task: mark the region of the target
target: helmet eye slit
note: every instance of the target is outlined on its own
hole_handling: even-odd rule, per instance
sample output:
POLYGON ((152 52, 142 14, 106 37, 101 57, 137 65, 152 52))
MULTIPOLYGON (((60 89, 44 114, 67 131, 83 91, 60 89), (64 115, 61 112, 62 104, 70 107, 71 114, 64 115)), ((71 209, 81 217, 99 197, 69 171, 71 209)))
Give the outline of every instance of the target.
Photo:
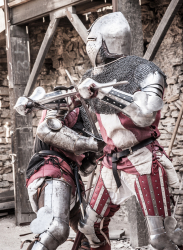
POLYGON ((96 36, 95 38, 87 38, 87 41, 96 41, 97 40, 96 36))

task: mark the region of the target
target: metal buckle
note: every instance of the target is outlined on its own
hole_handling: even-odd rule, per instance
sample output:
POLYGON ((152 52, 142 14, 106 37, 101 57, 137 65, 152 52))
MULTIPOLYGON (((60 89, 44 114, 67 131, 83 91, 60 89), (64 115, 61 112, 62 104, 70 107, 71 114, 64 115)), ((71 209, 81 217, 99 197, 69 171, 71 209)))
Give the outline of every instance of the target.
POLYGON ((131 156, 133 153, 131 146, 129 149, 130 153, 131 156))

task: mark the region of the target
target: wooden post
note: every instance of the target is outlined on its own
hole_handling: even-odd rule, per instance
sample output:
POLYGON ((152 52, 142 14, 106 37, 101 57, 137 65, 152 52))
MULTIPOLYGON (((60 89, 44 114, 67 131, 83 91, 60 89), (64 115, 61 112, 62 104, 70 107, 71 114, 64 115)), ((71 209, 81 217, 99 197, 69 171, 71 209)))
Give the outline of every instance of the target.
MULTIPOLYGON (((122 12, 129 23, 131 29, 132 37, 132 47, 131 54, 143 57, 143 34, 142 30, 141 13, 141 7, 139 4, 139 0, 122 0, 124 1, 118 0, 113 0, 113 7, 114 7, 113 11, 120 11, 122 12)), ((127 209, 129 212, 128 217, 130 225, 130 241, 133 248, 144 246, 148 245, 148 236, 144 218, 141 208, 138 202, 137 201, 135 196, 133 196, 133 197, 129 199, 127 203, 126 202, 127 209)))
POLYGON ((59 22, 59 19, 54 18, 54 16, 53 16, 47 29, 44 39, 42 43, 38 54, 35 62, 26 87, 24 93, 25 96, 29 96, 35 85, 36 81, 41 69, 44 62, 44 60, 48 51, 50 47, 59 22))
POLYGON ((13 84, 13 88, 10 88, 10 105, 12 125, 12 152, 15 156, 14 167, 14 178, 15 198, 15 202, 16 224, 19 225, 25 223, 29 223, 36 217, 32 210, 28 197, 27 190, 25 186, 26 180, 26 176, 25 174, 30 157, 32 156, 33 142, 32 115, 22 116, 17 113, 13 108, 19 96, 22 96, 28 79, 30 70, 29 53, 29 38, 25 26, 10 26, 10 38, 12 65, 11 71, 12 75, 13 84))
POLYGON ((131 54, 134 55, 142 57, 143 55, 143 37, 141 11, 141 7, 139 4, 139 0, 113 0, 113 6, 115 7, 115 11, 121 11, 127 20, 129 24, 131 29, 132 39, 132 47, 131 54))
POLYGON ((181 6, 183 2, 183 0, 172 0, 169 5, 158 27, 152 39, 144 56, 145 59, 152 61, 154 58, 169 28, 177 12, 181 6))

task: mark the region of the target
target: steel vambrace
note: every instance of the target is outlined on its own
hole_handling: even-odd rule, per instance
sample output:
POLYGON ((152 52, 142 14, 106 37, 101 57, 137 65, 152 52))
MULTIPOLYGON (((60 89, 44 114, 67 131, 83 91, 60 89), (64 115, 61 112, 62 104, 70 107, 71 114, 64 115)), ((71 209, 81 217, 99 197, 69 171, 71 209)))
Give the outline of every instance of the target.
MULTIPOLYGON (((55 128, 48 123, 49 118, 40 124, 37 129, 37 134, 40 140, 46 143, 47 144, 54 146, 67 151, 72 152, 76 155, 79 155, 89 151, 93 152, 97 152, 98 150, 98 146, 97 141, 95 141, 93 137, 87 137, 80 135, 71 129, 63 125, 60 126, 59 129, 55 130, 55 128)), ((59 120, 55 118, 50 119, 54 121, 55 122, 59 121, 59 120)))

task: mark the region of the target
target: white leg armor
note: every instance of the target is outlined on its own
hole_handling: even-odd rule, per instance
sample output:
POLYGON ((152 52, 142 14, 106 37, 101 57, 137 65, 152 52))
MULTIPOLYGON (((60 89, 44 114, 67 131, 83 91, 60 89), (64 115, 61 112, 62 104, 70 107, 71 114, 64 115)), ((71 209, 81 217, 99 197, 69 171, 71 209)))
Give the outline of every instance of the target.
POLYGON ((160 250, 178 250, 178 248, 174 243, 173 241, 166 232, 164 225, 163 218, 160 216, 146 216, 146 219, 148 227, 150 238, 150 242, 149 242, 155 249, 160 250))
POLYGON ((66 241, 69 235, 69 222, 70 206, 71 190, 71 186, 62 179, 46 179, 46 186, 40 197, 42 201, 38 203, 44 205, 38 210, 37 217, 31 224, 31 229, 33 233, 39 234, 39 240, 34 243, 32 250, 55 250, 60 245, 66 241))

